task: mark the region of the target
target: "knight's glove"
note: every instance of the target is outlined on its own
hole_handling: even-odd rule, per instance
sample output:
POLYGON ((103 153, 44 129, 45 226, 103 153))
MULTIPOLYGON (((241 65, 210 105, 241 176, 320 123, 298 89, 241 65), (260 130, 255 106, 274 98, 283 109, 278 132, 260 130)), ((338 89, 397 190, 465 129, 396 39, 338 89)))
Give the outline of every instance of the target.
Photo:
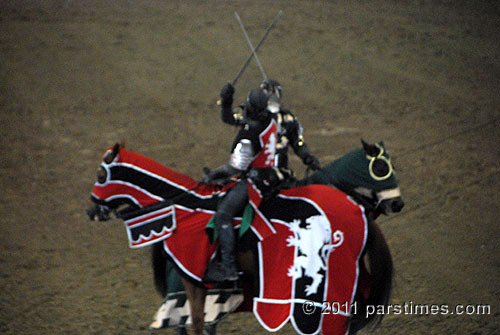
POLYGON ((209 184, 210 183, 213 181, 213 176, 211 176, 211 170, 207 167, 203 167, 203 176, 201 180, 201 183, 209 184))
POLYGON ((308 166, 308 167, 314 171, 320 170, 321 168, 319 161, 314 155, 308 155, 310 156, 306 156, 303 160, 303 163, 308 166))
POLYGON ((221 102, 222 107, 229 108, 232 106, 233 102, 233 97, 235 90, 234 86, 230 83, 227 83, 221 90, 220 92, 221 102))
POLYGON ((282 182, 286 181, 286 182, 294 180, 296 180, 296 178, 294 174, 293 170, 285 168, 281 168, 280 166, 279 170, 283 176, 284 177, 282 181, 282 182))
POLYGON ((202 183, 214 183, 221 182, 228 178, 237 174, 241 173, 242 171, 237 169, 233 167, 228 164, 226 164, 212 170, 206 167, 203 168, 204 177, 201 180, 202 183))
POLYGON ((291 178, 291 171, 275 167, 266 168, 253 169, 249 172, 248 176, 254 183, 261 193, 264 199, 272 197, 279 193, 282 185, 288 178, 291 178))

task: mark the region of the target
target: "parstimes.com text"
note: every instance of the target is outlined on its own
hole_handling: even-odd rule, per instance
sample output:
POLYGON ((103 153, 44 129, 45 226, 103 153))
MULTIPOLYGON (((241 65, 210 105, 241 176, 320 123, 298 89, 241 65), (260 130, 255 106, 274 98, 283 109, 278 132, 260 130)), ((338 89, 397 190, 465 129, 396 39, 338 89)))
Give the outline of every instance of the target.
POLYGON ((484 304, 458 304, 453 306, 448 304, 419 304, 409 301, 402 304, 391 304, 387 306, 379 305, 381 306, 372 305, 368 305, 366 309, 366 316, 373 315, 386 315, 390 314, 397 315, 491 315, 491 306, 484 304))

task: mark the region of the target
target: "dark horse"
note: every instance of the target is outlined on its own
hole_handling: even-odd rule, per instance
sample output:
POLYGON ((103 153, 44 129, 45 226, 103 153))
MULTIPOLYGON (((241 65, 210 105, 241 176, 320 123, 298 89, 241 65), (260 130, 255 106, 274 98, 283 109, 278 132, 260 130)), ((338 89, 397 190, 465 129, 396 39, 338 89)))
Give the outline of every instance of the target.
MULTIPOLYGON (((379 215, 400 211, 403 205, 390 159, 382 143, 370 145, 363 142, 363 147, 329 164, 321 171, 302 181, 289 183, 279 194, 269 197, 253 208, 252 224, 243 237, 249 236, 246 248, 240 248, 238 256, 244 286, 254 286, 254 312, 263 326, 269 330, 277 330, 290 319, 298 332, 303 334, 324 333, 354 333, 370 324, 377 325, 384 316, 366 312, 368 306, 386 306, 388 302, 392 286, 392 258, 382 233, 373 220, 379 215), (272 286, 266 286, 277 278, 282 278, 280 285, 285 287, 287 282, 294 292, 285 292, 283 297, 276 297, 272 286), (344 296, 348 306, 342 314, 325 300, 344 296), (310 315, 304 308, 311 300, 319 309, 310 315), (280 311, 275 318, 264 320, 265 311, 280 311), (274 268, 282 262, 288 269, 274 273, 274 268), (313 235, 313 247, 302 243, 313 235), (341 190, 329 186, 313 184, 332 184, 341 190), (278 246, 283 247, 283 253, 276 252, 278 246), (346 277, 347 284, 338 285, 346 277), (263 268, 271 268, 269 275, 263 268), (325 307, 332 312, 325 314, 325 307), (279 310, 283 305, 286 313, 279 310)), ((218 199, 232 186, 205 185, 169 169, 146 157, 129 151, 117 144, 105 152, 92 194, 94 205, 88 212, 91 219, 108 220, 110 211, 115 211, 127 224, 131 247, 153 244, 156 285, 164 292, 165 286, 163 273, 166 255, 160 248, 164 249, 183 271, 183 281, 190 304, 193 329, 196 334, 203 333, 203 312, 206 288, 201 281, 204 266, 215 254, 217 244, 211 244, 205 229, 206 224, 215 211, 218 199), (191 249, 187 255, 182 254, 191 238, 198 244, 195 257, 191 249), (193 258, 200 258, 200 262, 192 262, 193 258)), ((240 218, 238 228, 242 230, 244 220, 240 218)))

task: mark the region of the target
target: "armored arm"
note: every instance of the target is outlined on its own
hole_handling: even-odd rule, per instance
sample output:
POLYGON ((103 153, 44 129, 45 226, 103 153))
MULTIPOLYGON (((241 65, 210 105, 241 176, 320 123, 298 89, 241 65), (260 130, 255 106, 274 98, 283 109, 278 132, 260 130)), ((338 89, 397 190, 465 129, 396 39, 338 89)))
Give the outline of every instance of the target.
POLYGON ((208 183, 212 182, 215 180, 219 180, 226 179, 237 174, 243 172, 233 167, 229 164, 225 164, 213 170, 209 170, 208 168, 204 168, 205 175, 201 182, 208 183))
POLYGON ((230 83, 227 83, 221 90, 220 94, 221 100, 221 119, 224 123, 232 125, 241 125, 243 121, 242 118, 242 114, 235 112, 232 107, 233 103, 233 97, 235 90, 234 86, 230 83))
POLYGON ((304 141, 303 134, 303 129, 298 120, 291 114, 290 115, 293 119, 289 124, 290 129, 288 130, 290 143, 294 151, 302 160, 304 164, 315 170, 321 169, 319 161, 310 151, 307 145, 304 141))
POLYGON ((236 109, 230 108, 226 108, 222 107, 221 114, 221 119, 224 123, 236 126, 241 125, 244 123, 243 116, 243 114, 238 112, 236 109))

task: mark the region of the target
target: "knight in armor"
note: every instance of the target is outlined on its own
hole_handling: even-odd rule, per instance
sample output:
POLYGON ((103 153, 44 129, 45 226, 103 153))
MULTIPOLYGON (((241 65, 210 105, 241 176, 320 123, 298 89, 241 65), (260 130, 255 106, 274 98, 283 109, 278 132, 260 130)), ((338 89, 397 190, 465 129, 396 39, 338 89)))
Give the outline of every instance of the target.
MULTIPOLYGON (((289 169, 288 147, 291 146, 293 150, 306 166, 313 170, 319 170, 321 167, 318 159, 310 151, 304 140, 302 127, 295 115, 290 111, 281 107, 282 88, 279 82, 272 79, 264 81, 260 86, 263 92, 268 95, 269 103, 269 109, 273 110, 276 114, 278 140, 276 146, 276 157, 275 166, 285 169, 289 169)), ((233 110, 229 105, 222 109, 221 118, 225 123, 233 125, 240 125, 244 122, 242 114, 237 109, 233 110)), ((223 88, 221 96, 226 93, 223 88)))
MULTIPOLYGON (((274 114, 268 108, 269 96, 260 89, 253 89, 249 94, 243 106, 244 116, 236 123, 241 127, 233 143, 229 162, 211 171, 207 171, 203 182, 210 182, 214 180, 240 175, 240 180, 227 194, 219 204, 214 220, 216 229, 219 236, 221 262, 211 262, 204 276, 204 282, 211 282, 234 281, 238 279, 238 275, 234 253, 235 239, 233 225, 233 218, 244 209, 248 201, 247 174, 252 169, 268 168, 274 166, 276 149, 277 127, 274 114)), ((226 84, 221 91, 222 115, 232 112, 234 86, 226 84)))

